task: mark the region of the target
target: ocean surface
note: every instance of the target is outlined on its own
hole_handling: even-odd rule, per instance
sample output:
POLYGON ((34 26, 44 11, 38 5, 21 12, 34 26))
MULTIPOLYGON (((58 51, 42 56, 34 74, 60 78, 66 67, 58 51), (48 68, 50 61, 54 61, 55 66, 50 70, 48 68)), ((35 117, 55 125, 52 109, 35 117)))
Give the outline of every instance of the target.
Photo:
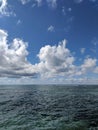
POLYGON ((10 85, 3 86, 1 84, 0 89, 0 130, 98 130, 98 86, 96 85, 91 85, 89 86, 85 85, 75 86, 67 85, 69 86, 59 85, 10 85))

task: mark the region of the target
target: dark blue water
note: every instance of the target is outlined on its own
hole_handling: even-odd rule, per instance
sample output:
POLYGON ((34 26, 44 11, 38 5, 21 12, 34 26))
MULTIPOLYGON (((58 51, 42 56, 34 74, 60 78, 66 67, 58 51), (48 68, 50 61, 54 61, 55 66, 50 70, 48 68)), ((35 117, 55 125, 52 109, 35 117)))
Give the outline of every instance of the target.
POLYGON ((73 86, 47 85, 30 85, 20 86, 14 85, 12 86, 0 86, 0 130, 98 130, 98 86, 73 86))

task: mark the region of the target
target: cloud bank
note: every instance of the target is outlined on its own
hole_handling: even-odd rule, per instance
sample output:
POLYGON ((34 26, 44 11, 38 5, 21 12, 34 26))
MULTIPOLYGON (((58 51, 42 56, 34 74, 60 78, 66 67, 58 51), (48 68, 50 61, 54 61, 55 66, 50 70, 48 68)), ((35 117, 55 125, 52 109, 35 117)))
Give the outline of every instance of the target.
POLYGON ((81 76, 85 75, 85 76, 90 73, 98 73, 97 59, 89 57, 84 59, 83 63, 77 66, 75 62, 76 60, 76 58, 72 55, 71 51, 67 48, 67 42, 65 39, 62 41, 57 45, 51 46, 52 45, 47 45, 41 48, 38 55, 37 55, 39 59, 39 63, 33 64, 30 63, 27 58, 28 54, 29 54, 27 50, 28 44, 22 40, 18 38, 12 39, 14 40, 10 43, 8 43, 8 38, 7 40, 8 34, 5 30, 0 29, 0 76, 1 78, 5 77, 12 78, 28 77, 35 78, 39 77, 44 79, 49 78, 59 77, 68 78, 66 79, 77 76, 81 76))

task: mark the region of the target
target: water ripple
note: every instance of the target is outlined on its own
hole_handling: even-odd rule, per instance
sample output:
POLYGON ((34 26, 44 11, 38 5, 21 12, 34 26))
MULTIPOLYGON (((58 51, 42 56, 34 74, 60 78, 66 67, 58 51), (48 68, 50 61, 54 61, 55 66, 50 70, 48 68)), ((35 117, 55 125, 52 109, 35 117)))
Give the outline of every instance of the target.
POLYGON ((24 85, 26 86, 0 86, 0 130, 98 130, 98 86, 58 86, 54 85, 48 86, 50 85, 43 86, 31 85, 33 86, 28 86, 24 85))

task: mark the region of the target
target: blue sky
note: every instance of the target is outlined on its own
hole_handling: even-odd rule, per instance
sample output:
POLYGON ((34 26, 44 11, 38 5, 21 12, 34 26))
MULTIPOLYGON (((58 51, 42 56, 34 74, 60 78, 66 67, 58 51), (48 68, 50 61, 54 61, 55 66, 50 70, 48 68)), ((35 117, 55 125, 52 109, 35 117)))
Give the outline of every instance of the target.
POLYGON ((15 0, 17 1, 9 0, 0 0, 0 61, 0 83, 8 83, 58 83, 98 83, 98 55, 97 51, 98 47, 98 0, 15 0))

